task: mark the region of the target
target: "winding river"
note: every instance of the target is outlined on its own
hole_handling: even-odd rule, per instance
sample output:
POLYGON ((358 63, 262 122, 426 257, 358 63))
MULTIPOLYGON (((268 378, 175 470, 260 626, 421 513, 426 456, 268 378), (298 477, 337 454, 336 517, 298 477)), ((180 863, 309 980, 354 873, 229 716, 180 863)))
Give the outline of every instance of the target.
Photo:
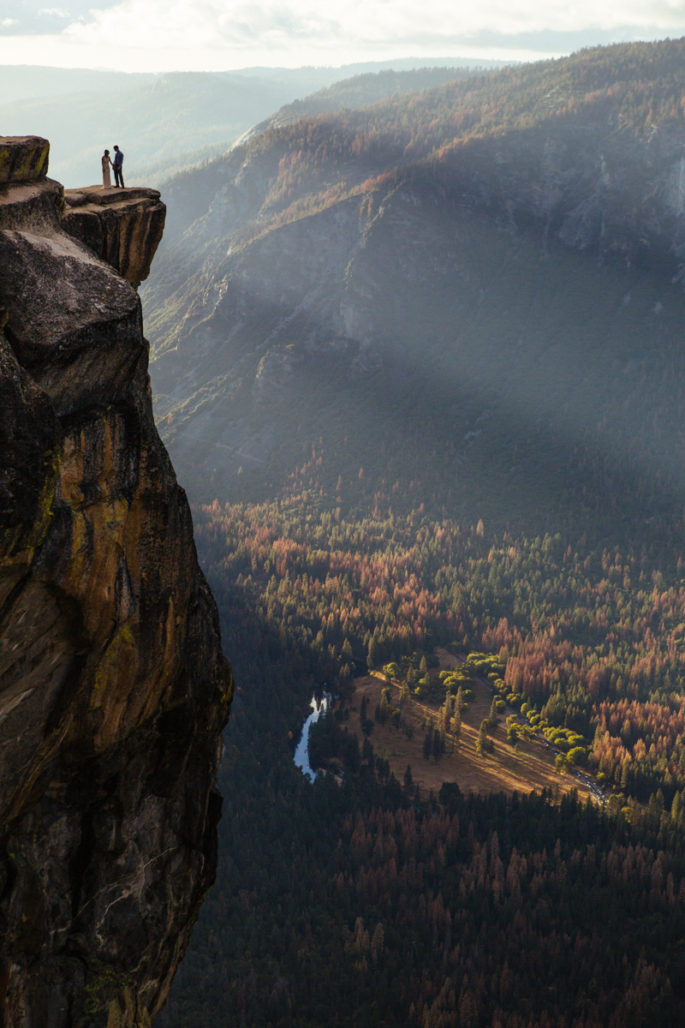
POLYGON ((331 697, 328 693, 325 693, 319 702, 314 695, 311 701, 311 712, 305 721, 302 729, 302 733, 294 754, 294 762, 312 782, 316 777, 316 772, 312 770, 309 761, 308 749, 310 728, 328 708, 331 697))

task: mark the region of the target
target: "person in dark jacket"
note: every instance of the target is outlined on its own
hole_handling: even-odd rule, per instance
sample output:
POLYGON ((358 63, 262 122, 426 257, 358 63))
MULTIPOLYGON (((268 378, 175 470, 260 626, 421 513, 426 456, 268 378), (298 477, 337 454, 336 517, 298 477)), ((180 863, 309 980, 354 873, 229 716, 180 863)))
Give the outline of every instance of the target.
POLYGON ((119 149, 118 145, 114 145, 115 156, 114 157, 113 166, 115 178, 115 186, 124 187, 123 170, 123 162, 124 156, 123 152, 119 149))

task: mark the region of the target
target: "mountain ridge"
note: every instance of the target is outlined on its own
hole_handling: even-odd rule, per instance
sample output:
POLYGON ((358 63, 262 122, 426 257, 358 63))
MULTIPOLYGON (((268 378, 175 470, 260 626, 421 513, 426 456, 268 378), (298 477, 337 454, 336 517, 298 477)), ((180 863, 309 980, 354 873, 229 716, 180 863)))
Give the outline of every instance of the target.
POLYGON ((180 461, 195 498, 262 497, 283 486, 322 439, 329 497, 340 474, 350 482, 362 466, 368 474, 359 487, 367 498, 400 482, 441 482, 434 501, 473 506, 506 523, 506 513, 497 510, 498 482, 506 482, 510 508, 545 525, 548 502, 560 511, 569 492, 590 490, 598 516, 610 482, 627 495, 632 518, 646 502, 672 511, 683 491, 683 472, 677 457, 665 461, 667 427, 681 439, 679 328, 683 304, 681 279, 685 237, 682 184, 685 137, 678 66, 685 42, 627 45, 458 82, 333 116, 326 115, 268 130, 200 170, 169 184, 175 209, 154 277, 143 290, 153 349, 152 372, 162 430, 180 461), (381 439, 395 429, 401 430, 403 460, 383 457, 381 439), (636 437, 627 410, 645 426, 636 437), (542 103, 557 86, 553 111, 542 103), (533 485, 546 497, 537 504, 533 485))
MULTIPOLYGON (((202 159, 211 148, 225 150, 238 136, 282 106, 346 77, 385 67, 384 62, 327 68, 259 68, 220 72, 136 73, 37 68, 0 67, 0 120, 6 135, 28 132, 52 138, 52 171, 71 188, 94 179, 101 151, 117 140, 127 155, 127 182, 160 185, 174 170, 202 159), (107 136, 103 137, 102 114, 114 93, 117 97, 116 109, 108 114, 107 136)), ((416 67, 433 61, 408 61, 389 62, 394 67, 416 67)), ((445 59, 457 68, 473 62, 445 59)))

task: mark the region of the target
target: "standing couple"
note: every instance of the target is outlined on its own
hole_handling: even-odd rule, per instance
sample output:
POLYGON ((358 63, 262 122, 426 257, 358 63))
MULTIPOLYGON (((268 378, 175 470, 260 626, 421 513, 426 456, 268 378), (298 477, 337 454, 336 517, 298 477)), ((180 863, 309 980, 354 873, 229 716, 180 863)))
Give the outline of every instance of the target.
POLYGON ((105 148, 101 161, 102 165, 103 187, 111 187, 110 166, 114 169, 115 179, 115 186, 124 187, 123 170, 123 161, 124 155, 117 145, 114 145, 115 156, 113 161, 109 158, 110 151, 105 148))

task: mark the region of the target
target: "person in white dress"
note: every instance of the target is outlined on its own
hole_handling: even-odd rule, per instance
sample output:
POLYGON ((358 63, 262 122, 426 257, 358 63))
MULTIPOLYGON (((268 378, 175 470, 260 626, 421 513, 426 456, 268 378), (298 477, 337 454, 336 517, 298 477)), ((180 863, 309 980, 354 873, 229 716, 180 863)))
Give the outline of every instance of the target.
POLYGON ((104 187, 111 187, 111 173, 110 175, 111 161, 109 155, 109 150, 105 149, 101 159, 103 184, 104 187))

